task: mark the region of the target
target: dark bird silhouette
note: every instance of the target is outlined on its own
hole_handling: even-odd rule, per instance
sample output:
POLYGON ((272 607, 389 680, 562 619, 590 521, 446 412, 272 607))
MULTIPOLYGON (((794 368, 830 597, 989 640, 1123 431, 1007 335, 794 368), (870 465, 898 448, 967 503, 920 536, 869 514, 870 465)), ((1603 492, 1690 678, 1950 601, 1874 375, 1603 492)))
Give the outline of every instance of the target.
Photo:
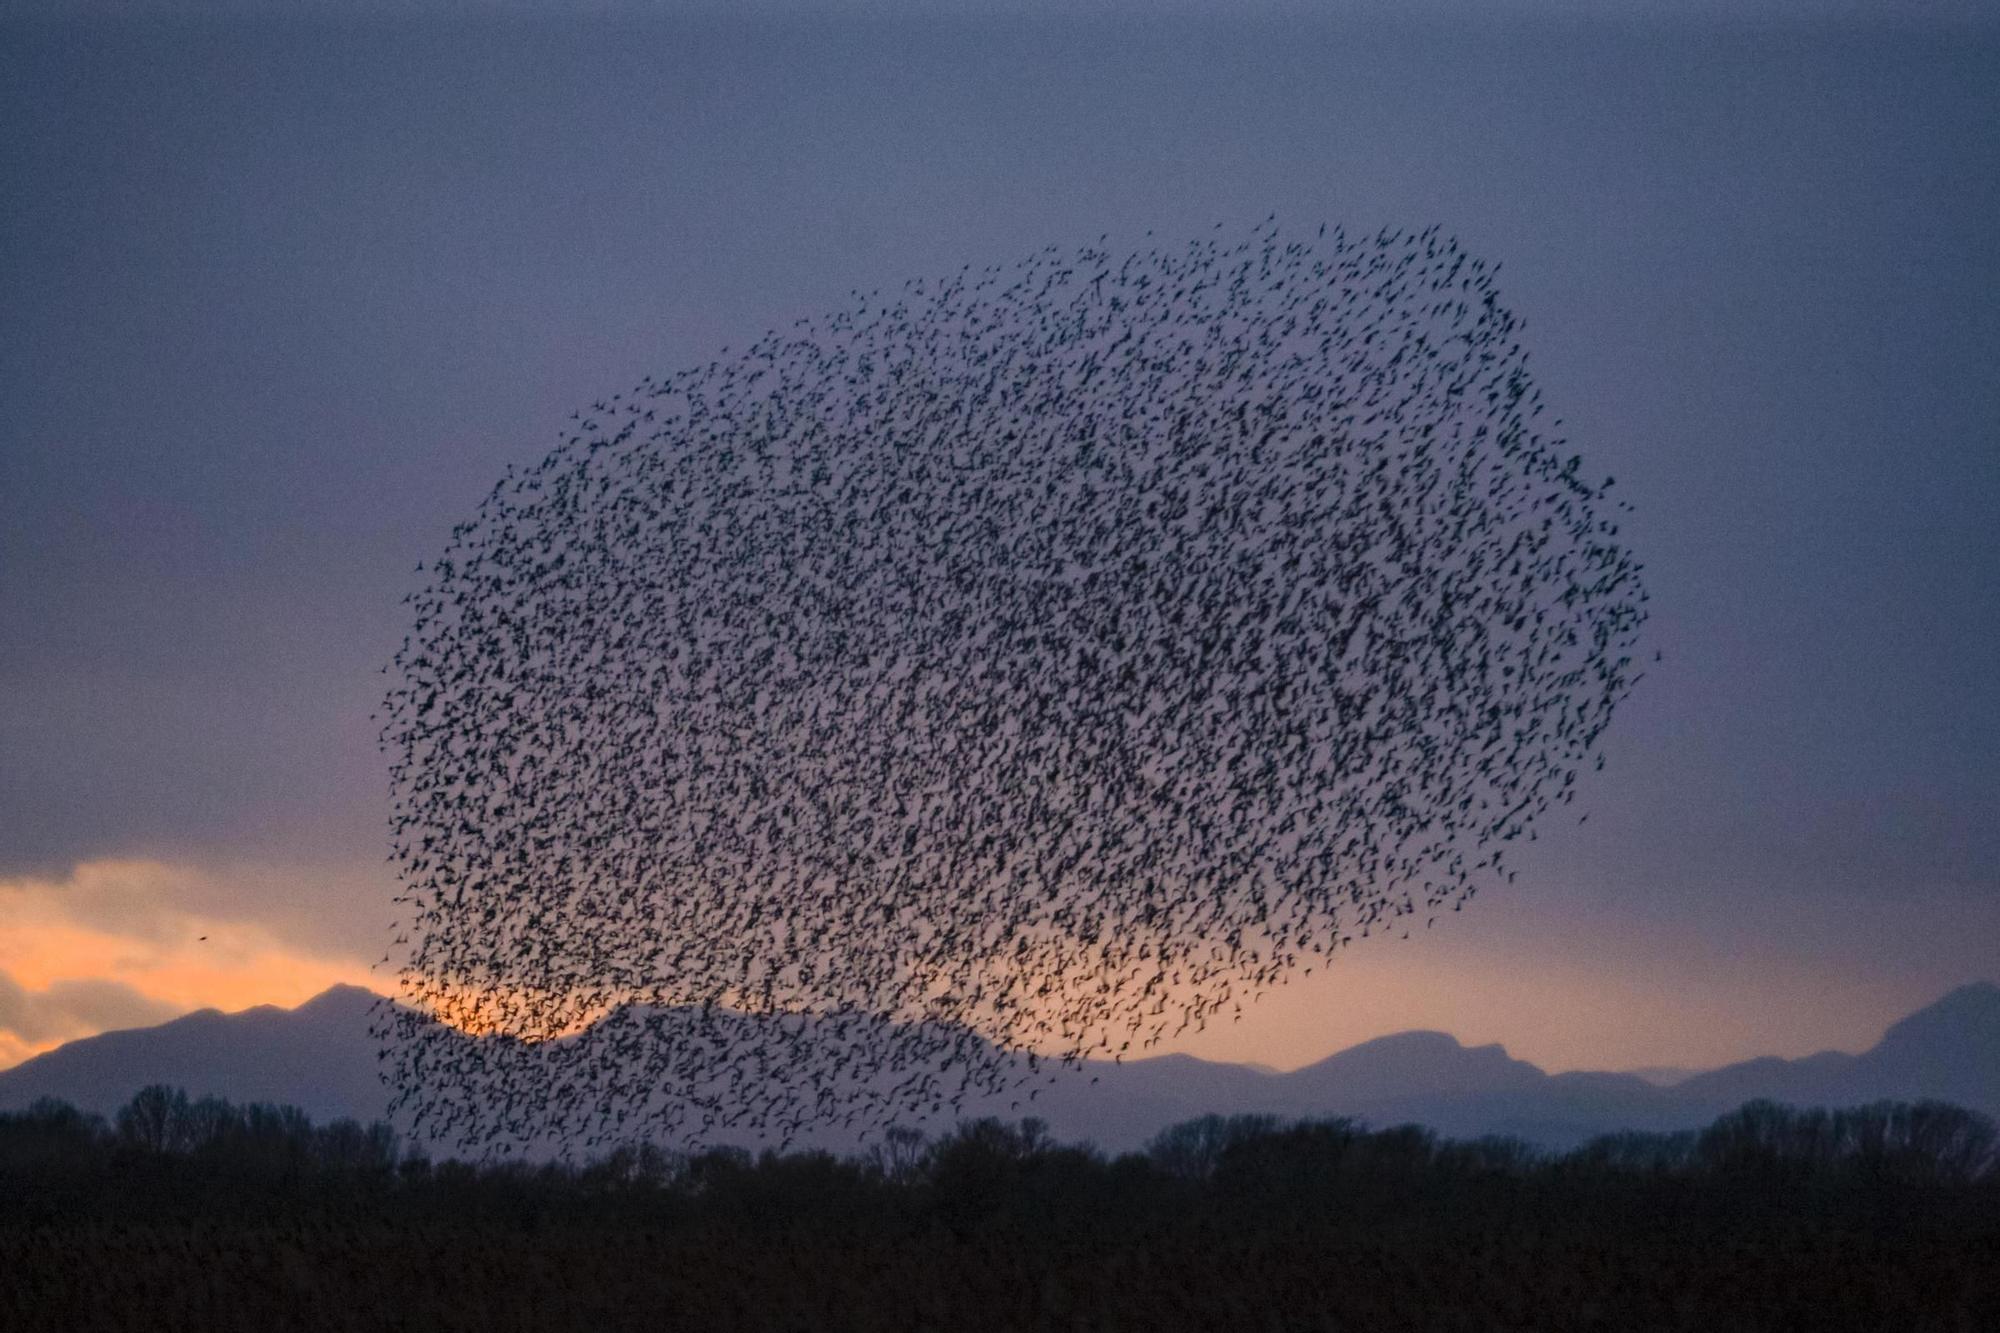
POLYGON ((1568 804, 1631 675, 1647 600, 1606 496, 1562 438, 1537 428, 1544 409, 1491 269, 1437 230, 1288 240, 1272 218, 1245 235, 1119 255, 1097 244, 910 284, 591 406, 535 468, 510 471, 429 569, 381 716, 393 783, 403 1008, 380 1011, 385 1077, 427 1126, 468 1146, 652 1132, 693 1142, 727 1129, 787 1141, 816 1124, 880 1125, 1055 1077, 1093 1054, 1120 1059, 1205 1024, 1360 935, 1406 929, 1512 877, 1501 852, 1554 806, 1568 804), (453 1045, 443 1023, 505 1038, 453 1045))

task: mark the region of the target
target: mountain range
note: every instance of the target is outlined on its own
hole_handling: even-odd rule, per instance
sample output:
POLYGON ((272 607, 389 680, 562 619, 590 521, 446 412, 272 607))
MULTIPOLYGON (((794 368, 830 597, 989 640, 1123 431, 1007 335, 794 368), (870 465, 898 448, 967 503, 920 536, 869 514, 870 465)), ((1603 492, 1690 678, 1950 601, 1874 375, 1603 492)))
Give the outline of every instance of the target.
MULTIPOLYGON (((1116 1151, 1135 1148, 1166 1125, 1210 1113, 1266 1113, 1286 1117, 1352 1116, 1376 1125, 1419 1123, 1456 1138, 1500 1133, 1561 1150, 1608 1131, 1692 1129, 1753 1098, 1829 1107, 1934 1097, 2000 1117, 2000 986, 1986 981, 1958 988, 1889 1027, 1878 1044, 1859 1054, 1827 1051, 1797 1059, 1762 1057, 1699 1073, 1546 1072, 1494 1045, 1468 1047, 1441 1031, 1410 1031, 1366 1042, 1289 1073, 1174 1054, 1116 1064, 1093 1062, 1044 1089, 1033 1107, 1055 1137, 1116 1151)), ((0 1111, 19 1109, 45 1095, 108 1115, 145 1084, 164 1083, 237 1101, 294 1104, 316 1118, 381 1119, 386 1102, 368 1016, 378 997, 362 987, 337 986, 292 1010, 261 1006, 232 1014, 205 1009, 156 1026, 81 1038, 0 1073, 0 1111)), ((964 1114, 1019 1118, 1004 1096, 968 1106, 964 1114)), ((810 1143, 842 1151, 855 1144, 821 1136, 810 1143)), ((942 1117, 920 1126, 933 1133, 947 1127, 942 1117)))

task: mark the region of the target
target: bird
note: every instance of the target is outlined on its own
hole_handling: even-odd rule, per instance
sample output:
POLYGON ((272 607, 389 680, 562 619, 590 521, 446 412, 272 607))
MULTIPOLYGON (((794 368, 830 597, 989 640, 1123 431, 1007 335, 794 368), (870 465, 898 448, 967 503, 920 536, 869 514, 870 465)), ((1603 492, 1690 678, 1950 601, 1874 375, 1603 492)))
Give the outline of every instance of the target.
POLYGON ((377 721, 390 772, 399 1003, 376 1009, 379 1064, 396 1099, 466 1148, 649 1134, 692 1146, 729 1133, 791 1143, 812 1132, 877 1132, 1004 1098, 1011 1110, 1097 1060, 1117 1062, 1219 1020, 1290 975, 1513 881, 1503 854, 1603 764, 1601 737, 1632 688, 1648 603, 1640 562, 1617 534, 1613 501, 1545 410, 1492 265, 1442 230, 1289 234, 1275 219, 1118 252, 1105 238, 871 293, 579 409, 538 464, 508 470, 420 574, 377 721))

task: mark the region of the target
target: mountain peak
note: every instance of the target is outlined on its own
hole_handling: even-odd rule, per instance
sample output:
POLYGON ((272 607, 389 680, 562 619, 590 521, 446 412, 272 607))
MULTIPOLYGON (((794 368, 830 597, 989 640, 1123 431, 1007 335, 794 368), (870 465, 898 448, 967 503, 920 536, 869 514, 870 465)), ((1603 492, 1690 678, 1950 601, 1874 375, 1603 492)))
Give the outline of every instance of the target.
POLYGON ((1287 1076, 1296 1087, 1312 1090, 1312 1095, 1355 1104, 1416 1096, 1446 1095, 1525 1088, 1547 1078, 1539 1068, 1513 1058, 1498 1043, 1467 1047, 1451 1034, 1432 1030, 1415 1030, 1383 1036, 1349 1048, 1287 1076))
POLYGON ((1366 1053, 1426 1053, 1447 1055, 1468 1050, 1454 1035, 1439 1030, 1413 1029, 1372 1038, 1343 1049, 1315 1063, 1321 1065, 1366 1053))
POLYGON ((2000 1040, 2000 986, 1990 981, 1980 981, 1957 987, 1932 1003, 1912 1013, 1890 1026, 1885 1033, 1881 1045, 1887 1047, 1930 1043, 1938 1040, 1977 1034, 2000 1040))
POLYGON ((362 986, 346 983, 337 983, 298 1005, 292 1012, 324 1013, 337 1011, 344 1012, 369 1008, 384 998, 374 991, 362 986))
POLYGON ((1934 1009, 1959 1008, 1973 1008, 1984 1014, 2000 1013, 2000 983, 1988 980, 1969 982, 1954 989, 1929 1006, 1916 1012, 1921 1014, 1934 1009))

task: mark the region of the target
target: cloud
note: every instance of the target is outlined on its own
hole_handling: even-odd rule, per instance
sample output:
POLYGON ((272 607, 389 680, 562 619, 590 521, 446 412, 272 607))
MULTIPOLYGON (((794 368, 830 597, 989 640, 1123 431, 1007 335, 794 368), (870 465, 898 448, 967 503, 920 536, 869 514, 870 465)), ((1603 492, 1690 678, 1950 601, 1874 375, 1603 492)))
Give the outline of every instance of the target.
POLYGON ((162 1022, 183 1012, 181 1007, 148 997, 125 983, 102 979, 74 979, 55 982, 41 990, 29 990, 0 970, 0 1032, 29 1047, 115 1029, 148 1026, 162 1022))
POLYGON ((243 861, 223 864, 168 861, 142 857, 105 857, 80 862, 60 874, 0 874, 0 931, 23 913, 158 946, 188 939, 191 924, 231 923, 264 931, 277 943, 317 953, 376 956, 387 940, 392 879, 378 868, 243 861))
POLYGON ((218 879, 193 868, 148 861, 108 861, 80 864, 65 877, 0 879, 0 1069, 68 1040, 111 1029, 148 1024, 197 1008, 240 1009, 260 1004, 296 1005, 338 982, 383 987, 388 974, 374 974, 358 951, 312 933, 308 919, 287 920, 281 903, 262 920, 253 914, 255 885, 268 882, 272 895, 298 894, 298 885, 276 872, 240 872, 218 879))

